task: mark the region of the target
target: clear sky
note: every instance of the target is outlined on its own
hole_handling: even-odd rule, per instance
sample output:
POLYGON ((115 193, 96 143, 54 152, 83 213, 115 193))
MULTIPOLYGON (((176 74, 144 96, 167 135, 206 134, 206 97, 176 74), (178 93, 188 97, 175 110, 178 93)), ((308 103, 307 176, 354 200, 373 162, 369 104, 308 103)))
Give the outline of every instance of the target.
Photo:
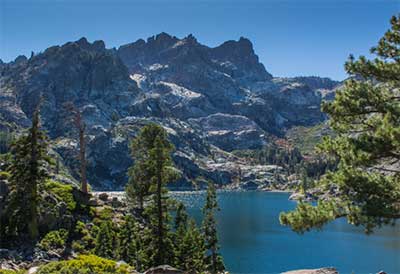
POLYGON ((201 43, 211 46, 215 46, 227 40, 236 40, 241 36, 249 38, 253 43, 256 52, 270 73, 276 76, 318 75, 340 80, 345 78, 343 64, 349 54, 368 54, 370 47, 375 45, 378 40, 389 27, 390 16, 400 12, 400 0, 264 0, 147 0, 143 1, 125 0, 0 0, 0 58, 4 61, 9 61, 21 54, 29 56, 31 51, 39 52, 50 46, 76 40, 85 35, 89 41, 101 39, 105 41, 107 47, 111 48, 159 33, 163 31, 182 38, 191 32, 201 43))

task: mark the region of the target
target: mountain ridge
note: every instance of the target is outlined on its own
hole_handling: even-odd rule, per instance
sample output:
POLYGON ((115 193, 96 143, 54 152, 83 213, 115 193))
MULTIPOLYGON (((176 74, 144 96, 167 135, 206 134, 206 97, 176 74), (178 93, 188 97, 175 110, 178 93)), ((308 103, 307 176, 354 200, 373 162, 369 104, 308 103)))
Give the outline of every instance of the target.
MULTIPOLYGON (((230 40, 212 48, 200 44, 192 34, 181 39, 162 32, 145 40, 141 39, 117 48, 107 49, 103 41, 98 40, 91 43, 84 38, 58 46, 49 47, 41 53, 32 54, 30 58, 20 56, 12 62, 0 64, 0 127, 4 130, 18 130, 26 127, 39 98, 43 96, 42 113, 43 126, 48 131, 55 149, 63 160, 76 153, 77 147, 74 141, 76 133, 66 122, 68 113, 61 107, 67 102, 72 102, 82 111, 87 127, 88 149, 87 153, 89 178, 95 188, 113 189, 122 187, 126 181, 126 169, 131 163, 129 156, 128 143, 142 125, 149 122, 159 123, 167 129, 177 149, 173 159, 183 174, 180 184, 187 185, 198 178, 210 178, 221 184, 227 184, 233 181, 234 171, 229 168, 229 161, 237 161, 228 152, 235 149, 259 148, 270 141, 270 136, 283 136, 286 129, 295 126, 312 126, 327 119, 319 109, 323 92, 332 92, 340 83, 329 79, 316 77, 274 78, 265 68, 254 51, 251 41, 242 37, 238 41, 230 40), (221 169, 221 163, 227 167, 221 169)), ((76 179, 78 175, 76 160, 66 164, 76 179)))

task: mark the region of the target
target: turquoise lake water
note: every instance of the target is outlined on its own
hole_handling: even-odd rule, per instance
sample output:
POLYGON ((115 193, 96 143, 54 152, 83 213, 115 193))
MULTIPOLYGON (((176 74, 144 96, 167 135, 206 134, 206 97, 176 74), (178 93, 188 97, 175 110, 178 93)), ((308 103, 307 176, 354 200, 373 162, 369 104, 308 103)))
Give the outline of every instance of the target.
MULTIPOLYGON (((288 200, 288 193, 255 192, 220 192, 217 197, 221 210, 217 215, 221 252, 228 270, 233 274, 278 273, 284 271, 307 268, 316 268, 328 266, 334 266, 342 273, 376 273, 381 270, 391 273, 400 273, 400 223, 395 227, 386 227, 369 236, 365 235, 361 228, 348 225, 345 219, 339 219, 326 226, 323 231, 315 231, 300 235, 279 224, 279 212, 294 209, 296 203, 288 200)), ((204 201, 204 193, 187 193, 174 194, 178 199, 184 202, 188 209, 190 215, 200 222, 202 217, 201 211, 204 201)))

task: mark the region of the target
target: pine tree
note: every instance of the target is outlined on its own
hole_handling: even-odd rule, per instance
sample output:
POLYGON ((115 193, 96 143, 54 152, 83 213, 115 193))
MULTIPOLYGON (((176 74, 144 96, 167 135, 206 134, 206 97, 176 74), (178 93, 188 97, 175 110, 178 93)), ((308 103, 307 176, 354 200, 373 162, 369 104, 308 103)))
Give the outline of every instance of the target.
POLYGON ((177 207, 175 219, 174 226, 175 230, 177 230, 181 227, 183 226, 186 230, 187 220, 188 222, 188 216, 184 204, 180 202, 177 207))
POLYGON ((118 252, 119 258, 134 266, 137 271, 143 271, 151 266, 150 258, 152 250, 151 251, 148 247, 150 240, 150 234, 148 228, 141 228, 139 224, 132 215, 127 215, 125 218, 125 222, 121 225, 119 236, 119 245, 118 252))
POLYGON ((134 164, 129 168, 128 173, 129 178, 126 190, 127 197, 131 205, 137 205, 141 211, 143 210, 146 197, 150 196, 150 188, 151 184, 150 181, 153 175, 152 165, 150 155, 150 150, 154 148, 155 139, 160 132, 160 127, 156 125, 152 124, 143 127, 136 138, 132 140, 131 145, 130 143, 131 154, 134 164))
POLYGON ((357 60, 351 55, 345 67, 350 77, 345 83, 343 88, 337 92, 334 101, 323 105, 323 111, 329 114, 331 127, 336 133, 336 137, 326 138, 318 148, 329 156, 340 160, 337 170, 327 173, 319 182, 319 186, 328 187, 333 184, 339 187, 339 197, 325 202, 320 201, 316 207, 309 204, 300 203, 295 211, 285 214, 281 214, 281 222, 292 227, 295 231, 302 232, 309 230, 315 227, 320 228, 326 223, 338 217, 345 216, 351 224, 364 226, 367 233, 372 232, 375 227, 395 222, 400 216, 400 75, 400 15, 391 17, 391 27, 380 40, 377 47, 371 48, 371 53, 376 55, 375 59, 371 60, 361 57, 357 60))
POLYGON ((38 226, 38 205, 39 199, 38 190, 41 185, 48 177, 45 166, 47 161, 47 137, 40 128, 40 103, 33 114, 31 127, 28 134, 21 137, 13 144, 12 149, 13 159, 9 169, 11 176, 9 180, 11 190, 7 204, 6 211, 7 220, 5 233, 10 236, 17 236, 20 240, 27 236, 30 240, 35 241, 39 235, 38 226))
POLYGON ((205 204, 203 210, 203 217, 204 215, 203 224, 203 232, 206 249, 210 252, 210 264, 209 268, 212 273, 217 273, 218 271, 223 269, 223 265, 222 258, 218 253, 219 249, 217 231, 217 227, 216 223, 215 214, 219 209, 217 202, 217 196, 215 187, 213 182, 209 181, 208 183, 207 194, 205 204))
POLYGON ((115 255, 115 235, 111 221, 105 221, 101 223, 100 228, 96 237, 95 244, 94 253, 99 256, 104 258, 113 259, 115 255))
POLYGON ((12 142, 14 137, 12 133, 11 133, 7 130, 0 132, 0 154, 4 154, 9 152, 12 142))
POLYGON ((150 245, 153 251, 152 261, 153 265, 160 265, 168 262, 173 257, 170 251, 172 248, 172 239, 169 224, 171 217, 169 213, 170 202, 167 196, 166 184, 177 179, 177 173, 173 166, 171 155, 174 146, 168 141, 166 131, 161 127, 155 124, 149 124, 142 128, 139 134, 131 144, 132 151, 132 155, 135 161, 133 166, 129 170, 130 179, 126 190, 129 201, 136 200, 140 207, 143 208, 143 202, 145 197, 149 196, 149 200, 144 212, 144 216, 150 225, 151 240, 150 245))
POLYGON ((303 166, 300 173, 301 178, 300 179, 300 190, 305 196, 309 187, 309 178, 308 178, 306 169, 303 166))
POLYGON ((196 226, 194 220, 190 220, 185 223, 181 223, 176 232, 176 241, 174 254, 175 256, 175 267, 176 267, 185 271, 190 271, 196 273, 200 273, 205 270, 205 252, 206 250, 203 236, 199 230, 196 226))
POLYGON ((120 244, 118 252, 120 259, 121 259, 132 265, 135 265, 137 260, 137 247, 136 240, 139 232, 137 228, 137 223, 131 215, 126 215, 124 224, 121 227, 119 235, 119 239, 120 244))
POLYGON ((179 203, 177 209, 174 225, 175 226, 174 245, 174 266, 185 271, 191 271, 197 273, 204 271, 206 266, 205 257, 205 244, 203 236, 192 219, 189 219, 185 206, 181 203, 179 203))
POLYGON ((172 160, 170 155, 173 148, 172 144, 167 139, 165 129, 160 128, 160 132, 154 142, 154 146, 150 151, 150 161, 153 168, 152 184, 151 188, 154 192, 153 197, 153 203, 150 207, 150 219, 156 240, 155 248, 156 248, 155 262, 157 265, 166 263, 171 256, 170 252, 172 243, 170 236, 169 226, 168 224, 171 217, 168 211, 168 197, 166 196, 167 190, 165 187, 166 184, 176 179, 177 173, 171 168, 173 167, 172 160))
POLYGON ((185 251, 183 245, 184 240, 187 232, 188 220, 188 216, 186 212, 185 205, 184 207, 183 203, 179 203, 177 207, 174 225, 175 230, 174 237, 174 266, 183 269, 183 267, 185 260, 185 251))

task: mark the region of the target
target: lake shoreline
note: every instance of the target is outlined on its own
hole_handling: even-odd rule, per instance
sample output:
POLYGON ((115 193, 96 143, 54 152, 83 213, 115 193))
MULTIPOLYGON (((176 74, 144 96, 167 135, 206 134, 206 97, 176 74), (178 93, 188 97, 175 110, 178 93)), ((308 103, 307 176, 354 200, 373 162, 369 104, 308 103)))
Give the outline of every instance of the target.
MULTIPOLYGON (((252 192, 269 193, 267 192, 274 193, 286 193, 290 194, 295 192, 296 191, 288 190, 255 190, 235 189, 227 189, 221 188, 223 189, 217 189, 217 192, 252 192)), ((114 194, 122 195, 125 191, 123 190, 96 190, 91 192, 96 195, 97 195, 101 193, 114 194)), ((175 190, 169 189, 170 192, 179 194, 180 193, 204 193, 206 192, 205 188, 204 190, 175 190)))

